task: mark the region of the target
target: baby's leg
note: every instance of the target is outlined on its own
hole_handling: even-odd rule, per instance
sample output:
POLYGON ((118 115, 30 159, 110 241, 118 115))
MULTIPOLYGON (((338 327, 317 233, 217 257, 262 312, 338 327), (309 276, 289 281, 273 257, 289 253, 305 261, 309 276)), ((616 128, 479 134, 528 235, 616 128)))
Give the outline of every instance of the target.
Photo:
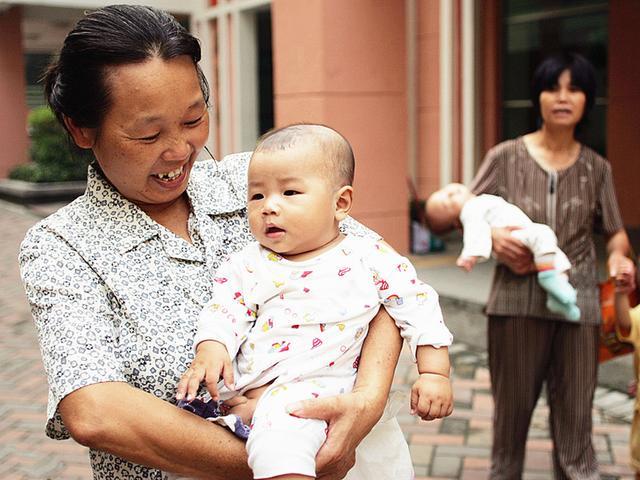
POLYGON ((245 425, 250 425, 259 399, 265 391, 269 388, 270 384, 247 391, 242 396, 233 397, 221 403, 220 409, 224 415, 233 414, 241 418, 245 425))
POLYGON ((316 478, 315 461, 316 454, 326 439, 326 422, 314 419, 303 419, 292 416, 286 410, 287 405, 298 401, 336 394, 339 390, 334 387, 336 380, 328 381, 324 380, 309 380, 273 386, 260 398, 254 415, 252 428, 247 444, 249 463, 256 479, 277 478, 316 478))
POLYGON ((580 311, 576 304, 577 294, 573 286, 569 283, 567 275, 562 272, 570 268, 570 264, 564 253, 558 248, 556 235, 547 225, 533 223, 522 229, 513 231, 512 235, 519 239, 533 252, 535 265, 538 271, 538 283, 548 294, 546 306, 551 311, 562 315, 569 320, 576 321, 580 316, 580 311))

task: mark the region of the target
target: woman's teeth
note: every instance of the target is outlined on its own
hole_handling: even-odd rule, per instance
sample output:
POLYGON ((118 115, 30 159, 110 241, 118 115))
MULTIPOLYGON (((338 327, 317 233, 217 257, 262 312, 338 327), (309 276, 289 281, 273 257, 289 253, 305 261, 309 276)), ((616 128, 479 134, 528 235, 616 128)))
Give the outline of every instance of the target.
POLYGON ((183 167, 179 167, 179 168, 173 171, 165 173, 164 173, 157 174, 153 175, 160 179, 166 181, 170 181, 181 175, 183 171, 183 167))

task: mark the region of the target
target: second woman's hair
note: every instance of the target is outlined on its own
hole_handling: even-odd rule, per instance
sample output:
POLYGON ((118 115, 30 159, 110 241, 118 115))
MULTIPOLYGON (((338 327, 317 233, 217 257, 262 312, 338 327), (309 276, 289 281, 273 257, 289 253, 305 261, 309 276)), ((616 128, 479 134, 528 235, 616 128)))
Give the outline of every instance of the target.
POLYGON ((70 118, 80 127, 91 128, 99 127, 111 103, 109 88, 106 80, 109 67, 141 62, 156 57, 166 60, 186 55, 192 59, 198 76, 205 103, 209 98, 209 86, 198 64, 201 57, 201 49, 198 41, 168 13, 151 7, 128 5, 112 5, 91 12, 81 19, 67 36, 57 59, 50 65, 43 78, 46 100, 60 122, 66 127, 63 120, 64 115, 70 118))
POLYGON ((547 57, 537 68, 533 76, 532 82, 531 97, 537 117, 540 117, 540 94, 544 91, 553 89, 558 83, 558 79, 564 70, 569 70, 571 74, 571 84, 581 90, 585 95, 586 99, 584 113, 578 125, 579 128, 586 119, 587 115, 594 105, 596 93, 596 77, 594 68, 590 62, 583 56, 576 53, 566 52, 547 57))

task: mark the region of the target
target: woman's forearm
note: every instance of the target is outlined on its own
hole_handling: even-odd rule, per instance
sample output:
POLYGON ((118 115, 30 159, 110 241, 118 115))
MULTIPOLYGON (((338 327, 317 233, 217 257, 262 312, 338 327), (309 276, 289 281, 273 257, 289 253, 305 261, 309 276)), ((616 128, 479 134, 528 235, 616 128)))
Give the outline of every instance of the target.
POLYGON ((378 414, 382 415, 392 382, 395 370, 402 346, 402 339, 398 328, 384 308, 380 308, 378 313, 371 323, 369 331, 363 346, 354 391, 366 392, 378 414))
POLYGON ((625 230, 621 229, 612 235, 608 238, 606 246, 608 254, 618 253, 626 257, 630 252, 630 244, 629 239, 625 230))
POLYGON ((59 409, 65 423, 74 439, 83 445, 120 456, 133 462, 190 477, 206 479, 251 479, 252 475, 248 466, 244 444, 228 431, 142 391, 120 382, 107 382, 84 387, 70 394, 61 401, 59 409))

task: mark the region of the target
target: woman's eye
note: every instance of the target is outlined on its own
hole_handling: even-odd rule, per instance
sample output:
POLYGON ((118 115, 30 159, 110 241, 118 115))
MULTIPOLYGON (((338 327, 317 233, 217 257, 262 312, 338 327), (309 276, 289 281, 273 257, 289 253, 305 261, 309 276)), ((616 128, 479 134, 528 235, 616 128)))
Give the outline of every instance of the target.
POLYGON ((194 126, 200 123, 204 117, 204 115, 203 115, 198 118, 194 120, 186 122, 185 124, 188 126, 194 126))
POLYGON ((143 141, 148 142, 152 142, 158 139, 158 138, 160 134, 158 132, 157 134, 145 137, 141 137, 137 139, 143 141))
POLYGON ((263 198, 264 198, 262 194, 258 193, 251 195, 250 200, 259 200, 263 198))
POLYGON ((284 193, 285 196, 291 196, 299 194, 299 192, 294 190, 286 190, 284 193))

